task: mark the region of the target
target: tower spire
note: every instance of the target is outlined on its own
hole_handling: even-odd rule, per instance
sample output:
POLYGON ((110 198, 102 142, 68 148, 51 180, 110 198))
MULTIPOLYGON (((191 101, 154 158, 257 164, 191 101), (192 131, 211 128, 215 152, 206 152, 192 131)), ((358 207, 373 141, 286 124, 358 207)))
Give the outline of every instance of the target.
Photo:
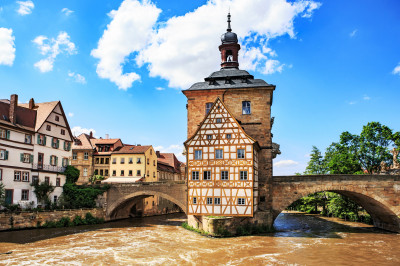
POLYGON ((227 19, 228 17, 227 23, 228 21, 228 26, 227 31, 230 32, 232 31, 230 23, 231 21, 230 17, 231 19, 230 10, 228 13, 227 19))

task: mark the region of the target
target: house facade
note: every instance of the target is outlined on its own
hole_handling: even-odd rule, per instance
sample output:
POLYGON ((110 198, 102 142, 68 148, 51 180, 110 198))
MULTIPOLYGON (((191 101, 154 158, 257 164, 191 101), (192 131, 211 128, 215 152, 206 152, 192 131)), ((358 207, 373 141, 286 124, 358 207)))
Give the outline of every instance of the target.
POLYGON ((81 184, 89 183, 89 177, 94 174, 94 161, 93 156, 95 149, 92 144, 90 139, 94 139, 92 133, 88 134, 83 133, 77 137, 75 137, 73 142, 72 149, 72 154, 71 165, 77 168, 80 174, 78 179, 76 183, 81 184))
POLYGON ((6 204, 18 204, 24 207, 30 206, 34 207, 43 203, 37 201, 32 183, 43 182, 53 185, 55 189, 50 195, 50 200, 56 202, 62 192, 62 187, 65 182, 65 175, 62 174, 69 162, 71 155, 71 146, 72 136, 69 125, 62 107, 61 102, 57 101, 53 102, 35 103, 33 98, 27 104, 18 104, 18 95, 11 95, 11 100, 0 100, 0 159, 0 165, 1 181, 5 185, 6 193, 6 204))

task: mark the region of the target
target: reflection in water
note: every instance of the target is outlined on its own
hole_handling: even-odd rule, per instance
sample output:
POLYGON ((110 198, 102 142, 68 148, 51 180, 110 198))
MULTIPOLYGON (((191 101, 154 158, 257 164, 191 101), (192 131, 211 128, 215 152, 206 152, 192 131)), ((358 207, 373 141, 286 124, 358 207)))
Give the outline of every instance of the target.
POLYGON ((400 235, 389 233, 363 224, 338 222, 334 219, 319 218, 312 215, 304 215, 296 213, 282 213, 275 222, 277 233, 255 236, 219 239, 204 237, 184 229, 179 226, 186 216, 179 214, 138 219, 131 219, 99 225, 85 226, 69 228, 29 230, 0 233, 0 253, 13 251, 13 254, 0 254, 0 264, 16 265, 27 264, 59 264, 88 265, 109 264, 118 265, 141 264, 194 264, 198 265, 209 264, 252 264, 256 265, 275 264, 298 264, 302 265, 319 264, 350 264, 354 265, 369 264, 400 265, 400 235))

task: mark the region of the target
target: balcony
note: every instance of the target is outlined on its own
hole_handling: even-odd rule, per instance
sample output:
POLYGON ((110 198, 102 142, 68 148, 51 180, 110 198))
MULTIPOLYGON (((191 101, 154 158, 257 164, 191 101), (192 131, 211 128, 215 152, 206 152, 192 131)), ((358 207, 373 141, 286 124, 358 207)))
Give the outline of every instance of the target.
POLYGON ((62 167, 49 165, 43 164, 33 164, 32 167, 32 169, 37 170, 41 170, 45 171, 56 172, 61 173, 65 171, 66 167, 62 167))

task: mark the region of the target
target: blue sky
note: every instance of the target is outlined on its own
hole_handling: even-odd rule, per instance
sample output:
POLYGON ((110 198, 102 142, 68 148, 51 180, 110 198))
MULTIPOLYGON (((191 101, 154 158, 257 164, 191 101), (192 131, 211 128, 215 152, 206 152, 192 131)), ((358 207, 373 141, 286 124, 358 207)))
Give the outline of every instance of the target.
POLYGON ((274 0, 154 1, 121 0, 117 1, 12 1, 0 0, 0 98, 9 98, 10 94, 17 93, 23 103, 34 97, 37 102, 61 100, 75 134, 93 129, 98 137, 108 134, 112 137, 119 137, 127 144, 150 144, 166 152, 180 153, 186 138, 186 99, 181 91, 219 69, 219 36, 226 31, 226 10, 231 9, 233 31, 238 34, 241 45, 240 68, 247 70, 256 77, 276 85, 272 113, 276 117, 273 129, 274 141, 280 144, 282 154, 274 160, 274 174, 281 175, 304 171, 313 144, 323 150, 345 130, 359 134, 363 125, 371 121, 379 121, 396 131, 400 130, 398 111, 400 95, 400 3, 396 1, 296 1, 274 0))

